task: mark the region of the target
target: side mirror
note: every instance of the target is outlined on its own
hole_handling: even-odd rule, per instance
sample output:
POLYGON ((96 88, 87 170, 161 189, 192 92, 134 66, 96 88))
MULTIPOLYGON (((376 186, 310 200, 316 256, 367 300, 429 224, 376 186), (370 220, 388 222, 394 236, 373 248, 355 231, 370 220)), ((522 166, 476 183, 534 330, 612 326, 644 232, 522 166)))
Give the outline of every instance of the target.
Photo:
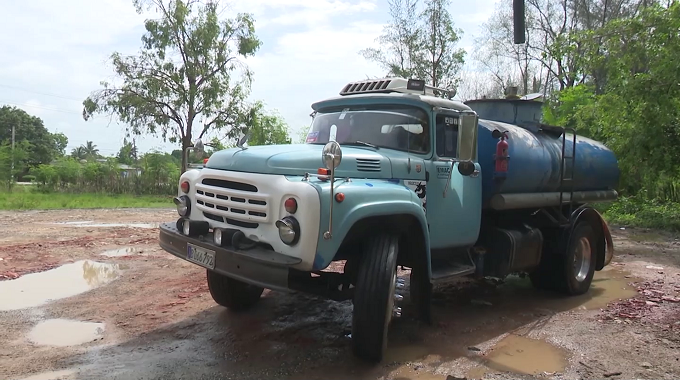
POLYGON ((194 144, 194 150, 198 152, 198 153, 202 155, 204 152, 204 144, 203 144, 201 139, 199 137, 194 144))
POLYGON ((340 144, 335 141, 329 141, 324 147, 322 151, 322 160, 326 168, 330 170, 333 170, 339 166, 341 162, 342 158, 342 153, 341 149, 340 144))
POLYGON ((471 161, 460 161, 462 162, 458 162, 458 170, 461 175, 465 176, 469 176, 473 174, 475 170, 475 166, 473 162, 471 161))
POLYGON ((476 154, 478 123, 477 114, 473 111, 465 111, 461 112, 458 135, 458 145, 457 149, 458 155, 458 159, 462 161, 474 161, 476 158, 476 154))

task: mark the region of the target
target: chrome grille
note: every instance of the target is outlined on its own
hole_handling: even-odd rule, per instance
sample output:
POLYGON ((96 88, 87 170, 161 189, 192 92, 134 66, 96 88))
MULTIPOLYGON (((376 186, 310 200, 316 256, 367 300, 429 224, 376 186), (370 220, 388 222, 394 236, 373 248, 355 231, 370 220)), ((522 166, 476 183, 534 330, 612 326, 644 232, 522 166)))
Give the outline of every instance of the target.
POLYGON ((257 187, 248 183, 212 178, 204 178, 200 184, 196 184, 196 200, 197 206, 204 214, 210 214, 209 219, 231 222, 236 221, 256 223, 265 223, 269 222, 269 208, 268 195, 259 192, 257 187))

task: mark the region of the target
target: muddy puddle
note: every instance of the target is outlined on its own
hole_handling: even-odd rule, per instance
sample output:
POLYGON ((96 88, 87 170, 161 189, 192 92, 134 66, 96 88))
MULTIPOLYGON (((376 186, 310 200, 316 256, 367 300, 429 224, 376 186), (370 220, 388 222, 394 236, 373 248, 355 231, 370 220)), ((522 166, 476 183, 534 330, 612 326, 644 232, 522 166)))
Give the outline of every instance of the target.
POLYGON ((555 311, 578 310, 596 310, 606 307, 609 303, 634 297, 637 293, 636 289, 629 284, 639 281, 628 273, 615 267, 609 267, 595 273, 591 288, 586 294, 578 296, 561 296, 553 292, 535 290, 527 278, 523 279, 516 276, 511 276, 506 279, 504 284, 498 288, 498 292, 487 299, 494 305, 501 304, 513 307, 547 309, 555 311))
POLYGON ((145 255, 142 250, 132 247, 124 247, 115 249, 107 250, 99 254, 102 256, 109 257, 111 258, 114 257, 119 257, 135 255, 145 255))
POLYGON ((87 260, 83 260, 68 264, 43 272, 24 275, 17 279, 0 282, 0 311, 16 310, 39 306, 48 302, 77 295, 106 284, 118 278, 123 267, 119 265, 94 262, 87 260))
POLYGON ((568 352, 543 341, 510 334, 494 345, 481 361, 482 365, 474 368, 465 375, 469 379, 482 379, 487 372, 493 371, 507 372, 519 374, 532 375, 547 373, 563 372, 568 364, 568 352))
POLYGON ((60 347, 79 345, 97 340, 103 336, 105 327, 104 323, 85 322, 63 319, 50 319, 39 323, 28 333, 28 339, 32 344, 60 347))

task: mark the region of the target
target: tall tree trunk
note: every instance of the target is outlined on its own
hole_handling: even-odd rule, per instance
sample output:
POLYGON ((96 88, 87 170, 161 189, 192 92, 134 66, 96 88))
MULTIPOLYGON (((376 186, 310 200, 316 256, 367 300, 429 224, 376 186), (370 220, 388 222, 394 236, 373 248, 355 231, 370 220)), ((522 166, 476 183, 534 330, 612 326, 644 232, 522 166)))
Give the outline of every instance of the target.
POLYGON ((190 135, 186 135, 182 140, 182 159, 181 174, 182 174, 187 170, 188 166, 188 157, 187 148, 193 146, 190 135))

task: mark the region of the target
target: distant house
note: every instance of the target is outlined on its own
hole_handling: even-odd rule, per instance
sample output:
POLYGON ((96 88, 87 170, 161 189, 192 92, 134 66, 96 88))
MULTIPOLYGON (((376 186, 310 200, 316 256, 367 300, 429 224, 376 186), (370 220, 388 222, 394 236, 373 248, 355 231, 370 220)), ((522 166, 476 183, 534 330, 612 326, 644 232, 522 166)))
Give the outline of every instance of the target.
MULTIPOLYGON (((142 170, 139 168, 124 164, 117 164, 117 165, 122 177, 125 178, 135 175, 141 175, 142 170)), ((106 164, 107 163, 107 159, 96 159, 97 162, 102 164, 106 164)))
POLYGON ((142 171, 140 168, 133 167, 125 164, 118 164, 118 167, 121 172, 121 176, 124 178, 135 175, 137 176, 141 175, 142 171))

